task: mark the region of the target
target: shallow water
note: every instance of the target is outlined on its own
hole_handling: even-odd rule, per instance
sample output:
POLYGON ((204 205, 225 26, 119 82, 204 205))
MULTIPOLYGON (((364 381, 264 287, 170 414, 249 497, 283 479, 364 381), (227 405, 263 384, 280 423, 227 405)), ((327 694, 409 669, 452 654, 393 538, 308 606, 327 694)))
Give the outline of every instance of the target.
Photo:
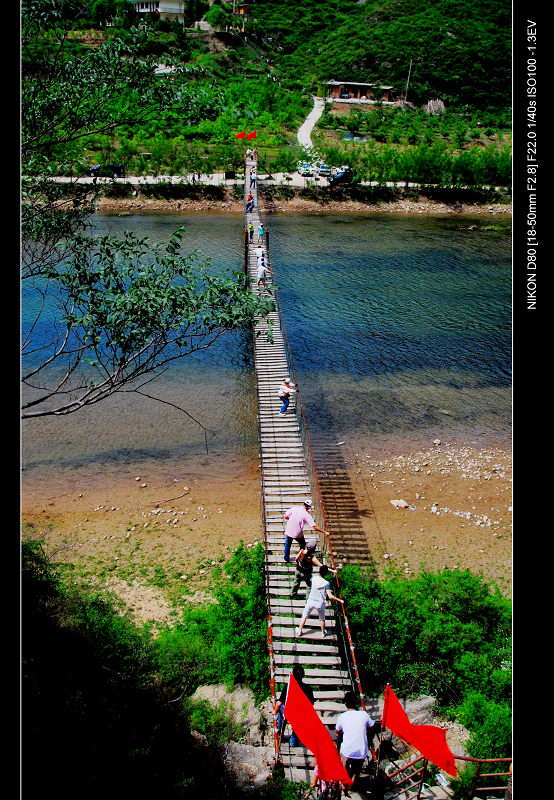
POLYGON ((483 432, 501 439, 509 433, 511 422, 511 304, 510 223, 502 222, 502 231, 483 230, 482 220, 375 215, 362 217, 290 217, 271 220, 271 250, 289 339, 312 437, 334 430, 341 439, 359 437, 368 447, 385 437, 392 448, 394 440, 423 439, 442 431, 469 437, 483 432))
MULTIPOLYGON (((375 214, 363 216, 297 215, 267 217, 272 262, 312 442, 343 440, 369 451, 414 449, 438 436, 453 436, 462 441, 509 441, 511 425, 511 221, 476 217, 407 217, 375 214), (502 230, 482 230, 491 221, 502 230)), ((63 418, 42 418, 22 425, 22 458, 25 487, 38 491, 46 487, 112 481, 149 466, 169 473, 186 465, 188 471, 228 475, 257 466, 256 401, 250 332, 225 335, 210 349, 173 366, 147 391, 185 408, 204 428, 173 407, 125 393, 63 418)), ((243 226, 240 215, 183 215, 95 216, 94 222, 99 231, 131 231, 165 242, 178 224, 186 227, 185 252, 200 248, 217 269, 242 269, 243 226)), ((23 300, 23 326, 31 309, 23 300)))

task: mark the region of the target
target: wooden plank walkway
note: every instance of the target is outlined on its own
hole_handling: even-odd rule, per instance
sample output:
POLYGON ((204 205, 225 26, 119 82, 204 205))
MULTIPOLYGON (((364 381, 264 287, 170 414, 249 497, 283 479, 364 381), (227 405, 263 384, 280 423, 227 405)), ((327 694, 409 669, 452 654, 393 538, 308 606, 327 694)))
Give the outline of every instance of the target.
MULTIPOLYGON (((308 588, 301 585, 297 599, 290 598, 295 572, 294 563, 284 563, 284 514, 291 505, 300 504, 307 495, 313 498, 317 512, 313 514, 319 527, 329 529, 329 518, 322 505, 322 485, 316 476, 311 451, 308 458, 300 426, 301 417, 294 393, 285 417, 279 414, 281 404, 277 395, 278 387, 286 376, 294 377, 285 331, 281 329, 280 314, 276 310, 268 317, 272 322, 272 341, 267 341, 268 323, 265 319, 254 326, 254 356, 257 387, 258 415, 265 552, 265 571, 268 612, 268 640, 273 701, 277 700, 294 664, 300 663, 305 669, 304 681, 314 690, 316 712, 333 736, 337 716, 345 710, 343 702, 345 691, 357 691, 366 710, 374 719, 380 718, 378 700, 364 698, 356 666, 353 645, 342 607, 329 602, 326 611, 326 637, 322 640, 319 620, 315 616, 306 621, 302 637, 297 636, 295 630, 299 622, 308 588)), ((254 199, 254 209, 245 215, 245 229, 251 221, 254 227, 252 244, 245 233, 245 270, 253 292, 278 296, 273 288, 273 271, 267 233, 259 238, 258 231, 261 220, 258 208, 258 182, 250 189, 250 169, 256 162, 246 159, 244 200, 251 191, 254 199), (255 251, 259 243, 265 250, 269 286, 258 288, 256 284, 257 261, 255 251)), ((326 459, 329 469, 324 478, 325 510, 329 502, 334 511, 334 522, 342 547, 347 546, 361 564, 367 559, 367 549, 352 514, 351 489, 342 477, 345 468, 326 459), (343 502, 343 496, 349 500, 347 508, 343 502)), ((292 781, 311 781, 315 764, 313 754, 302 745, 290 748, 290 728, 287 724, 281 741, 275 733, 275 750, 284 768, 285 777, 292 781)), ((336 563, 329 539, 314 531, 307 533, 307 539, 316 538, 318 545, 316 552, 321 561, 336 563)), ((404 791, 385 792, 385 799, 409 800, 413 795, 413 787, 404 791)), ((352 800, 368 800, 369 794, 351 791, 352 800)), ((436 794, 421 794, 422 799, 436 800, 436 794)), ((291 558, 297 553, 293 543, 291 558)))
MULTIPOLYGON (((300 504, 305 497, 314 495, 315 487, 311 486, 297 415, 294 393, 285 417, 279 414, 281 404, 277 395, 279 385, 290 372, 285 340, 278 313, 271 314, 273 342, 267 342, 267 321, 256 324, 254 332, 254 352, 257 388, 263 512, 264 516, 266 560, 266 580, 270 633, 270 656, 275 696, 277 700, 294 663, 301 663, 305 669, 305 680, 315 691, 315 708, 323 721, 333 733, 337 715, 346 709, 342 702, 345 691, 354 688, 344 661, 332 604, 327 606, 326 639, 321 638, 320 623, 316 617, 307 620, 302 637, 298 638, 295 633, 304 604, 307 588, 302 586, 297 600, 291 599, 290 594, 295 572, 294 563, 283 564, 284 534, 284 514, 291 505, 300 504)), ((246 264, 253 293, 272 293, 273 270, 266 236, 258 237, 260 221, 257 184, 251 189, 249 172, 255 162, 247 158, 245 174, 245 202, 250 190, 254 198, 254 210, 245 214, 246 228, 251 221, 254 226, 253 242, 245 245, 248 249, 246 264), (256 285, 257 258, 254 251, 260 243, 267 253, 268 289, 256 285)), ((311 781, 315 759, 303 745, 291 748, 289 744, 290 726, 286 727, 280 746, 280 755, 287 779, 311 781)), ((307 536, 318 539, 317 553, 321 559, 322 546, 321 535, 314 531, 307 536)), ((324 528, 324 520, 315 518, 318 525, 324 528)), ((293 543, 291 560, 298 551, 293 543)))

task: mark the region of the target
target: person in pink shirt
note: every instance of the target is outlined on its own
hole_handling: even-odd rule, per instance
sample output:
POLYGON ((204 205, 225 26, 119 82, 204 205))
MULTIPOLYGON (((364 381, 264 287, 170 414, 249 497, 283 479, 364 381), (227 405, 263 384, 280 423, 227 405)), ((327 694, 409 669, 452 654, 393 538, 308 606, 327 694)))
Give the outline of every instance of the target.
POLYGON ((313 529, 326 535, 328 535, 327 531, 317 526, 312 516, 309 511, 313 506, 311 498, 306 498, 302 505, 290 507, 283 517, 286 521, 284 553, 284 562, 289 562, 290 551, 293 539, 297 541, 301 549, 306 548, 306 542, 303 533, 304 526, 307 525, 313 529))

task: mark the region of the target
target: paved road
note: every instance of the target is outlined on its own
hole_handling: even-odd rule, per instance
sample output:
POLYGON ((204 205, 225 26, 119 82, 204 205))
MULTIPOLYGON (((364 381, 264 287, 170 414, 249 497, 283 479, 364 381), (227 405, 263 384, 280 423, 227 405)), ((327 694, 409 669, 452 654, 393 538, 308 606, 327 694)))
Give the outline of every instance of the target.
MULTIPOLYGON (((109 184, 113 182, 137 186, 154 185, 159 183, 182 184, 193 184, 192 173, 182 175, 136 176, 129 176, 125 178, 97 178, 96 183, 101 184, 109 184)), ((270 178, 267 173, 260 172, 258 178, 259 183, 276 184, 281 183, 294 186, 304 187, 308 181, 314 182, 314 178, 308 178, 301 176, 298 172, 284 173, 272 173, 270 178)), ((201 180, 195 182, 200 185, 243 185, 245 178, 225 179, 223 172, 200 176, 201 180)), ((54 181, 60 183, 78 182, 84 184, 93 184, 96 179, 89 177, 72 178, 68 177, 55 177, 54 181)), ((328 186, 327 178, 320 177, 317 182, 322 186, 328 186)))
MULTIPOLYGON (((145 185, 154 185, 159 183, 182 184, 193 184, 191 173, 186 175, 132 176, 124 178, 98 178, 97 183, 102 184, 109 184, 113 182, 131 185, 139 187, 145 185)), ((318 185, 324 187, 329 185, 327 179, 321 176, 316 179, 302 176, 297 171, 289 173, 274 173, 270 176, 266 173, 258 173, 258 183, 268 185, 277 185, 281 184, 302 187, 309 185, 318 185)), ((196 185, 223 185, 227 186, 238 185, 243 186, 244 178, 232 179, 225 179, 223 173, 216 173, 201 176, 201 181, 196 181, 196 185)), ((92 184, 95 179, 88 177, 73 178, 67 177, 56 177, 51 180, 60 183, 78 182, 85 184, 92 184)), ((389 187, 406 188, 404 187, 419 188, 420 184, 412 182, 397 181, 397 182, 388 181, 385 185, 389 187)), ((360 184, 364 186, 376 186, 383 185, 376 181, 361 181, 360 184)), ((482 186, 483 190, 493 188, 498 190, 503 187, 496 187, 482 186)))
POLYGON ((309 149, 313 147, 311 136, 313 128, 322 114, 325 106, 325 99, 313 95, 314 105, 312 110, 308 115, 306 119, 297 132, 297 138, 300 145, 309 149))

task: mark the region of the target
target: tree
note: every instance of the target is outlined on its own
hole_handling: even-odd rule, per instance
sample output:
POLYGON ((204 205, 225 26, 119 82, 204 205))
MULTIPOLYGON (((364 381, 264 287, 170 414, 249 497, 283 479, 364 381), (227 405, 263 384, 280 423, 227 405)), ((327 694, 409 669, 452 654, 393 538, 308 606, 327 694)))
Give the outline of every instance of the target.
POLYGON ((260 301, 236 276, 229 278, 214 275, 194 254, 185 257, 179 253, 183 229, 176 229, 165 249, 127 232, 121 242, 108 237, 78 237, 62 269, 57 265, 45 268, 32 281, 32 289, 41 299, 37 318, 25 333, 23 346, 24 384, 23 418, 51 415, 64 415, 101 400, 117 391, 128 390, 143 392, 137 380, 149 376, 149 382, 170 362, 209 346, 225 331, 245 326, 261 314, 266 315, 275 307, 272 301, 260 301), (52 324, 44 325, 44 318, 50 312, 52 324))
POLYGON ((117 7, 116 0, 94 0, 94 1, 91 7, 91 18, 95 23, 99 23, 101 24, 113 20, 117 13, 117 7))
POLYGON ((147 376, 151 381, 165 364, 211 344, 224 331, 246 325, 274 310, 274 303, 257 297, 245 287, 243 278, 214 275, 196 254, 182 254, 182 231, 176 231, 165 250, 128 233, 120 240, 92 235, 89 221, 101 188, 74 180, 84 171, 78 144, 92 134, 111 133, 124 124, 157 119, 173 109, 179 94, 171 76, 155 77, 153 59, 141 54, 149 34, 148 25, 130 30, 125 41, 113 35, 98 47, 74 54, 67 52, 66 28, 71 24, 70 5, 50 0, 29 0, 23 8, 22 155, 22 295, 25 306, 35 310, 32 322, 22 332, 23 417, 69 413, 120 391, 140 391, 137 382, 147 376), (73 177, 67 185, 53 180, 60 172, 73 177))
POLYGON ((222 30, 227 26, 231 26, 233 21, 233 15, 225 5, 215 0, 214 1, 207 12, 204 17, 207 22, 215 29, 222 30))

